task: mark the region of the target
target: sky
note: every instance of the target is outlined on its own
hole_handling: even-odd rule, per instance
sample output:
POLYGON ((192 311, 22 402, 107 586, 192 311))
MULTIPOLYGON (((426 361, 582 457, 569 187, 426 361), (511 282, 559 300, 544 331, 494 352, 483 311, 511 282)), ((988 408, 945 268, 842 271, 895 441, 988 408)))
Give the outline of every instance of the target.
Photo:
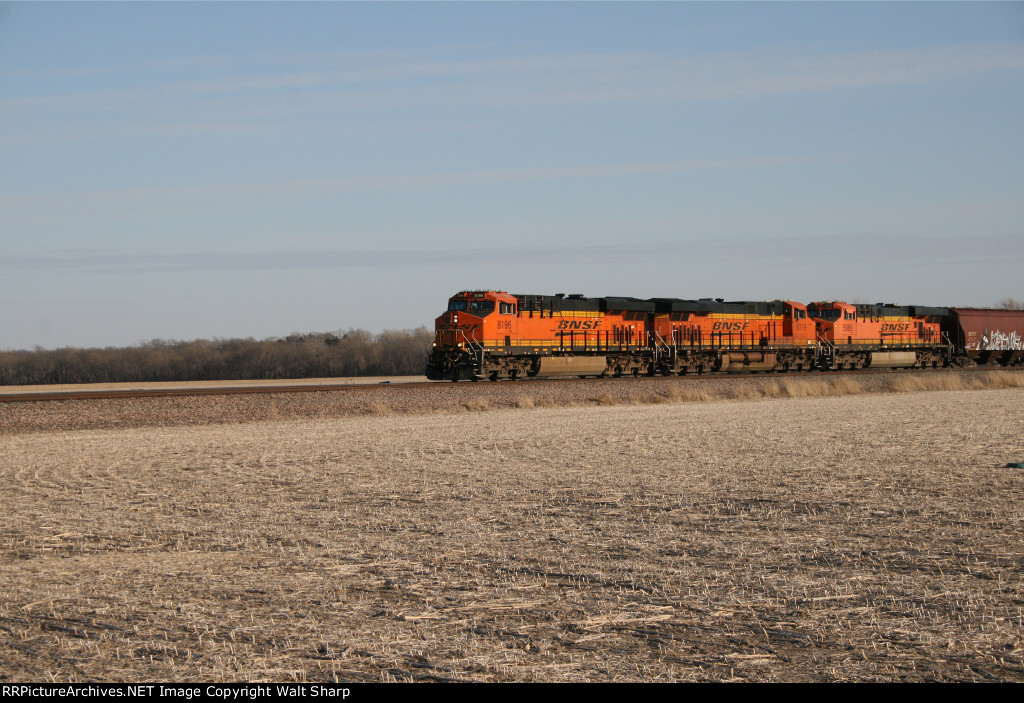
POLYGON ((375 332, 431 326, 451 295, 463 289, 594 296, 818 300, 985 307, 1024 293, 1024 3, 374 2, 0 3, 0 349, 127 346, 150 340, 278 336, 359 328, 375 332))

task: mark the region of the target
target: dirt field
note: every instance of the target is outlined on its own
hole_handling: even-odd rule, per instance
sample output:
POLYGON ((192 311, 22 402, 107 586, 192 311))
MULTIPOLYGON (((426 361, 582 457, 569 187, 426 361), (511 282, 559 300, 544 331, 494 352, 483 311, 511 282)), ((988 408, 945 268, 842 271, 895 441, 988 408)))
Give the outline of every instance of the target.
POLYGON ((0 681, 419 681, 845 681, 1024 680, 1024 470, 1005 467, 1024 460, 1024 388, 765 398, 702 401, 666 395, 663 402, 545 407, 521 396, 518 409, 432 414, 389 414, 153 427, 73 429, 0 432, 0 681))

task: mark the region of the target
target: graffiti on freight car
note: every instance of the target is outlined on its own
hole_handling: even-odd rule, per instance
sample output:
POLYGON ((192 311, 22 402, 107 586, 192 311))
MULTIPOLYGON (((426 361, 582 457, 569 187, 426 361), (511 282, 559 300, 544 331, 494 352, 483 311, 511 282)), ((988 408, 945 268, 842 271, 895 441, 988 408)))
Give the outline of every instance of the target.
POLYGON ((997 330, 992 331, 987 331, 982 337, 981 343, 979 345, 979 350, 1019 350, 1024 349, 1024 343, 1020 334, 1015 331, 1007 333, 997 330))

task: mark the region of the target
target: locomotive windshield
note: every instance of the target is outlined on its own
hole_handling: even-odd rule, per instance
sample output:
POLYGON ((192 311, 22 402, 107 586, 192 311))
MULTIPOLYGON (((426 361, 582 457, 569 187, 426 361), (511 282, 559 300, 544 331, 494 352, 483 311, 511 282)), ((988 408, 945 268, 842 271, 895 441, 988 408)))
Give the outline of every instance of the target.
POLYGON ((468 312, 477 316, 483 317, 494 311, 495 305, 493 301, 482 300, 464 301, 466 300, 449 301, 448 311, 453 312, 468 312))
POLYGON ((481 301, 470 301, 468 304, 468 312, 481 317, 485 316, 494 311, 495 305, 493 301, 488 301, 485 300, 481 301))
POLYGON ((827 321, 834 321, 839 319, 840 315, 840 310, 834 308, 821 310, 811 309, 809 307, 808 312, 810 317, 820 319, 827 321))

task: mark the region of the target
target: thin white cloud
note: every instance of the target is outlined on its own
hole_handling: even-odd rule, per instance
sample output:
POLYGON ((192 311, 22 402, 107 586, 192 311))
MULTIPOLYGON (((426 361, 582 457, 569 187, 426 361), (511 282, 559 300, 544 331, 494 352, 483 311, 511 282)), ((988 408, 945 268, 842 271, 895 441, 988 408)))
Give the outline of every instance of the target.
POLYGON ((430 265, 435 267, 456 266, 487 260, 499 260, 505 265, 521 263, 562 267, 567 259, 579 264, 655 263, 677 258, 692 264, 734 262, 736 251, 742 249, 750 266, 759 267, 770 261, 799 266, 839 258, 849 262, 890 261, 897 257, 913 258, 917 267, 923 265, 1024 261, 1024 235, 997 235, 932 238, 911 237, 894 239, 886 235, 858 232, 836 237, 800 236, 765 239, 724 239, 604 245, 584 244, 541 247, 501 247, 444 249, 272 251, 244 252, 127 253, 92 250, 71 250, 48 253, 13 255, 0 259, 0 271, 74 271, 99 274, 180 271, 238 270, 243 271, 336 269, 372 267, 387 268, 430 265), (849 246, 850 237, 856 237, 859 245, 853 250, 849 246), (967 243, 970 247, 966 255, 962 248, 967 243))
POLYGON ((87 222, 93 219, 105 221, 142 215, 152 216, 154 207, 176 210, 187 207, 191 213, 209 207, 220 209, 231 208, 233 202, 241 203, 246 210, 251 210, 254 202, 266 203, 300 194, 325 194, 345 192, 442 188, 487 184, 579 179, 763 168, 840 162, 852 158, 839 155, 797 155, 776 157, 664 161, 543 168, 409 174, 237 184, 213 184, 184 187, 112 189, 32 195, 0 197, 0 208, 8 225, 62 221, 87 222))
POLYGON ((304 115, 326 115, 400 108, 529 107, 575 104, 603 104, 738 99, 933 82, 999 71, 1024 71, 1024 42, 798 55, 714 55, 692 58, 637 53, 539 56, 477 60, 384 60, 380 55, 328 57, 322 63, 284 72, 271 71, 261 62, 249 73, 209 77, 209 69, 200 78, 174 77, 144 88, 108 88, 44 95, 16 95, 0 98, 0 124, 9 123, 0 135, 0 143, 22 143, 27 139, 59 138, 61 134, 106 136, 110 121, 119 129, 158 132, 173 125, 166 115, 189 116, 185 121, 193 131, 224 132, 225 125, 240 122, 253 128, 278 126, 281 119, 304 115), (106 118, 68 130, 68 126, 88 116, 106 118))
POLYGON ((340 65, 289 73, 177 83, 163 88, 174 92, 221 93, 243 93, 283 90, 301 91, 312 86, 326 86, 345 91, 356 87, 359 97, 396 95, 407 98, 427 89, 443 100, 492 101, 500 94, 503 102, 523 100, 549 103, 627 99, 675 99, 741 97, 822 91, 831 89, 929 82, 993 71, 1024 69, 1024 44, 986 44, 869 51, 834 54, 777 55, 712 55, 696 58, 677 58, 654 54, 632 53, 536 56, 499 59, 448 61, 407 61, 350 68, 340 65))

